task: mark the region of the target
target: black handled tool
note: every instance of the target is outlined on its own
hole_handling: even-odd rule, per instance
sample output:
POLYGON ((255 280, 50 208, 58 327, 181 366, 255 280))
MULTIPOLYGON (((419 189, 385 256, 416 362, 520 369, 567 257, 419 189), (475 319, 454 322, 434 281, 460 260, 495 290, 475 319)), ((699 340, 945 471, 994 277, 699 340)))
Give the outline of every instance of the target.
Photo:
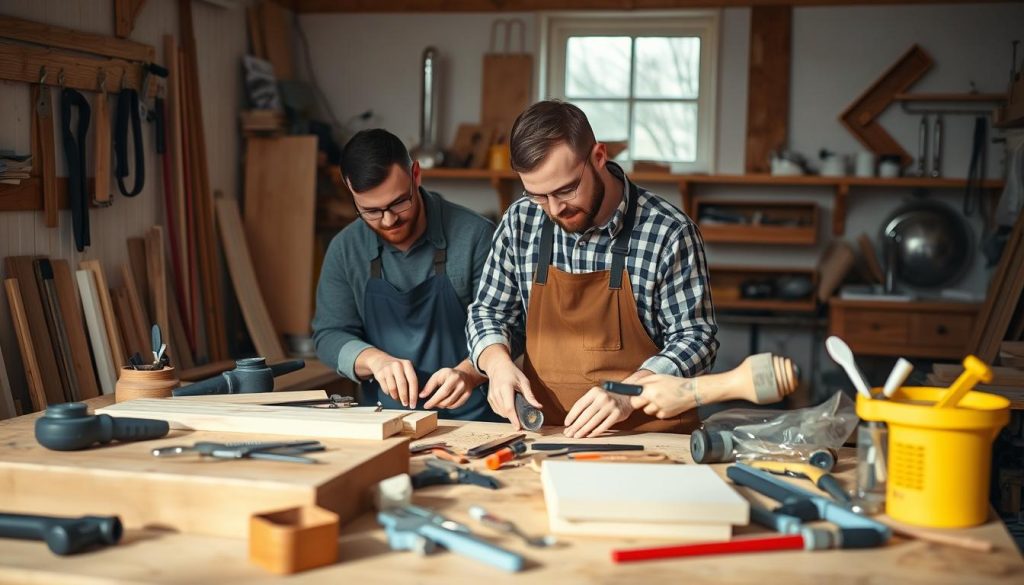
POLYGON ((504 447, 521 440, 526 436, 520 432, 519 434, 510 435, 493 440, 474 447, 466 451, 467 457, 476 459, 485 457, 490 454, 499 450, 504 447))
POLYGON ((616 451, 639 451, 644 450, 644 445, 593 443, 532 443, 530 446, 533 451, 558 451, 566 453, 587 452, 616 451))
POLYGON ((629 396, 640 396, 643 390, 643 386, 639 385, 619 383, 621 382, 604 381, 601 387, 606 391, 617 394, 629 396))
POLYGON ((85 516, 76 518, 40 516, 2 513, 0 517, 0 537, 30 540, 43 540, 54 554, 68 555, 77 553, 89 548, 116 544, 121 538, 123 530, 118 516, 85 516))
POLYGON ((177 388, 172 391, 174 397, 185 396, 249 393, 271 392, 274 387, 274 378, 284 374, 299 370, 305 367, 305 360, 291 360, 267 366, 265 357, 240 359, 236 361, 236 368, 211 377, 190 385, 177 388))
POLYGON ((517 392, 515 395, 515 409, 519 420, 523 428, 530 431, 537 431, 543 424, 544 420, 544 416, 541 410, 531 405, 523 395, 517 392))
POLYGON ((426 461, 427 469, 412 476, 412 484, 414 489, 435 485, 462 484, 474 485, 492 490, 500 488, 501 484, 492 477, 460 466, 452 462, 436 459, 426 461))
POLYGON ((134 441, 161 438, 169 433, 168 421, 136 418, 114 417, 105 414, 89 415, 87 405, 83 403, 66 403, 49 406, 43 416, 37 419, 35 425, 35 437, 42 446, 52 450, 69 451, 85 449, 97 443, 108 443, 114 440, 123 441, 134 441))

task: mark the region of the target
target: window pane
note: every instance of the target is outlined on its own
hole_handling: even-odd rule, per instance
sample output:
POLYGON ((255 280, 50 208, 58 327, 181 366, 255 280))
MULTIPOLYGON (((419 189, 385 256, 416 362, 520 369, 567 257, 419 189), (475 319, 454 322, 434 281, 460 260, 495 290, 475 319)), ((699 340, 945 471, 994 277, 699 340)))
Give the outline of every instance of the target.
POLYGON ((693 99, 697 98, 699 89, 700 37, 637 37, 636 42, 636 76, 635 95, 641 98, 678 98, 693 99))
POLYGON ((645 160, 691 162, 696 161, 697 123, 697 105, 691 102, 637 102, 634 108, 634 144, 630 145, 631 157, 635 160, 645 160))
POLYGON ((567 97, 595 98, 628 97, 631 60, 631 37, 599 37, 570 37, 567 44, 565 74, 565 91, 567 97))
POLYGON ((585 100, 583 101, 573 101, 586 115, 598 141, 615 141, 628 139, 628 101, 608 100, 595 101, 585 100))

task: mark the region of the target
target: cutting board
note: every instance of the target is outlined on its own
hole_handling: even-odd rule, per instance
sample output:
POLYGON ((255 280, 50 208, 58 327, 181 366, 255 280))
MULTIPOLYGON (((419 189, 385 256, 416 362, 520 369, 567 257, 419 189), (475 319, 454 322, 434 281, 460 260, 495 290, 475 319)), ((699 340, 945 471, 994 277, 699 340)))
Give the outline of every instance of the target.
POLYGON ((97 412, 116 416, 164 420, 170 423, 172 429, 245 433, 264 433, 302 437, 380 440, 402 432, 402 416, 390 413, 348 413, 343 409, 314 409, 279 406, 157 399, 135 399, 97 409, 97 412))
POLYGON ((508 21, 499 18, 493 23, 489 51, 483 58, 481 117, 481 125, 494 129, 498 143, 508 142, 508 135, 517 116, 530 105, 533 79, 533 56, 525 51, 524 26, 521 20, 515 19, 508 21), (519 52, 510 52, 510 36, 518 28, 519 52), (497 47, 498 35, 504 31, 504 52, 498 52, 497 47))
MULTIPOLYGON (((310 455, 324 463, 313 465, 254 460, 213 460, 190 455, 158 460, 150 454, 152 449, 201 441, 231 441, 282 440, 278 435, 174 431, 165 439, 132 443, 116 443, 83 451, 67 452, 48 451, 33 439, 33 427, 38 414, 5 421, 0 421, 0 483, 3 487, 3 510, 9 512, 75 516, 88 514, 119 515, 126 528, 162 527, 187 533, 238 538, 246 538, 251 513, 312 504, 334 511, 345 523, 371 508, 370 488, 382 479, 409 471, 408 438, 398 437, 377 441, 320 439, 328 450, 310 455)), ((102 397, 89 402, 110 402, 113 397, 102 397)))
MULTIPOLYGON (((214 402, 237 404, 251 404, 272 405, 287 402, 292 402, 318 400, 326 400, 328 396, 325 390, 306 390, 304 391, 270 392, 176 397, 169 399, 177 401, 214 402)), ((392 410, 388 409, 380 412, 401 417, 402 421, 402 429, 401 434, 416 438, 420 438, 434 431, 437 427, 437 412, 431 411, 418 411, 392 410)), ((375 412, 375 407, 348 407, 341 412, 366 414, 375 412)))

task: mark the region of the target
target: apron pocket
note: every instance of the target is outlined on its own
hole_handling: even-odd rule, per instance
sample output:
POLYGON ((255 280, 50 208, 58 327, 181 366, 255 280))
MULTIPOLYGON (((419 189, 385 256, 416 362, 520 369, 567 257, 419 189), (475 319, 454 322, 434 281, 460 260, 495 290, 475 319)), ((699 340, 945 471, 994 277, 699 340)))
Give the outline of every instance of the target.
POLYGON ((587 311, 588 322, 580 323, 583 333, 583 350, 588 351, 618 351, 622 349, 622 337, 620 313, 618 299, 619 290, 614 295, 610 294, 598 299, 605 302, 597 303, 587 311))

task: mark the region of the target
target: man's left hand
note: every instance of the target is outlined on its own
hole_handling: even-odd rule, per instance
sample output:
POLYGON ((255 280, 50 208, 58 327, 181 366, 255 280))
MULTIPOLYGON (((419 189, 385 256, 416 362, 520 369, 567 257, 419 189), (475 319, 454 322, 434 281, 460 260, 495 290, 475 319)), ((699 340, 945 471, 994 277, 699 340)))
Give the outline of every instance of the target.
MULTIPOLYGON (((614 425, 628 418, 634 409, 630 402, 629 397, 608 392, 599 387, 594 386, 575 403, 566 417, 564 435, 571 438, 583 438, 600 436, 614 425)), ((641 369, 621 381, 628 384, 654 373, 641 369)))
POLYGON ((419 396, 423 398, 434 394, 423 406, 424 409, 440 408, 445 409, 453 409, 462 406, 469 399, 476 384, 471 375, 456 368, 442 368, 432 375, 419 396))

